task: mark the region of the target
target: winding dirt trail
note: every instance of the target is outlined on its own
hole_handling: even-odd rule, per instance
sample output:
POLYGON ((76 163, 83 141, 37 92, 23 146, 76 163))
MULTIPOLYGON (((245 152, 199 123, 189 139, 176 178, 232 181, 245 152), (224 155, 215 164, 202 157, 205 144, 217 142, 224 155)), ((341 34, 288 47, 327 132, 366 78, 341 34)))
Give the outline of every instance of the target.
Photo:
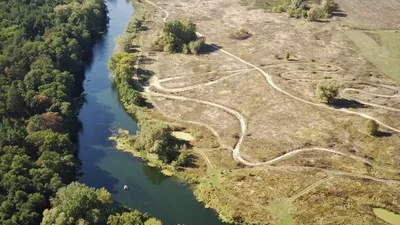
MULTIPOLYGON (((246 123, 246 119, 240 112, 225 106, 213 102, 161 93, 151 91, 149 86, 144 88, 144 93, 155 105, 156 109, 169 118, 180 121, 198 125, 205 127, 211 131, 217 138, 221 146, 225 146, 217 132, 210 126, 206 124, 194 121, 183 120, 170 117, 157 106, 154 101, 151 100, 151 96, 171 99, 183 101, 192 101, 201 104, 212 106, 220 109, 231 114, 239 120, 241 128, 241 134, 233 150, 233 156, 234 160, 248 166, 259 166, 268 165, 303 152, 312 151, 318 151, 330 153, 348 157, 383 170, 393 172, 400 172, 400 170, 395 170, 381 167, 361 157, 335 150, 318 147, 295 149, 290 152, 278 157, 265 162, 254 162, 248 157, 243 157, 240 152, 240 148, 244 140, 247 128, 246 123)), ((259 67, 215 45, 210 45, 215 49, 239 61, 262 74, 271 87, 285 95, 291 98, 304 103, 325 109, 363 117, 363 118, 373 120, 382 126, 394 132, 400 133, 400 130, 384 123, 375 118, 364 113, 356 112, 351 110, 339 108, 333 108, 327 105, 313 102, 302 99, 284 90, 275 84, 272 77, 266 72, 259 67)), ((169 88, 162 87, 156 77, 151 80, 150 85, 162 91, 173 93, 185 91, 208 86, 229 78, 238 74, 233 74, 208 83, 193 85, 188 87, 168 89, 169 88)), ((395 182, 392 180, 381 179, 359 174, 349 173, 339 171, 325 170, 332 174, 350 176, 378 181, 381 182, 395 182)), ((149 0, 145 0, 150 4, 160 9, 166 14, 162 21, 166 22, 169 14, 166 10, 149 0)), ((211 161, 204 154, 200 154, 209 162, 211 161)), ((369 103, 371 106, 380 107, 385 107, 383 106, 376 106, 369 103)), ((199 37, 204 35, 197 33, 199 37)))

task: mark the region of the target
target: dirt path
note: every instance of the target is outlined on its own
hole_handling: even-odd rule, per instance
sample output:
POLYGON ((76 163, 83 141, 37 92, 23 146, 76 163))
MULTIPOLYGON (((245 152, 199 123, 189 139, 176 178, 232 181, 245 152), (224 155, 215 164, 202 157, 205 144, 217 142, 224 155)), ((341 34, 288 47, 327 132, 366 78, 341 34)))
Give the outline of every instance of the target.
MULTIPOLYGON (((349 157, 358 161, 377 167, 367 160, 357 156, 335 150, 327 149, 318 147, 297 149, 278 157, 265 162, 252 162, 241 156, 240 149, 246 133, 246 119, 240 112, 225 106, 211 102, 179 96, 169 95, 150 91, 149 87, 145 87, 145 94, 149 97, 154 96, 183 101, 191 101, 215 107, 223 110, 235 116, 239 120, 241 128, 241 135, 233 150, 233 156, 234 160, 248 166, 258 166, 267 165, 302 152, 311 151, 319 151, 331 153, 349 157)), ((360 116, 367 119, 373 120, 382 126, 392 131, 400 133, 399 129, 390 126, 369 115, 345 109, 341 109, 333 108, 327 105, 308 101, 293 95, 277 86, 270 75, 259 67, 254 65, 223 49, 222 49, 215 45, 210 45, 221 52, 234 58, 252 68, 260 72, 265 78, 271 87, 285 95, 307 104, 326 109, 349 114, 360 116)), ((155 77, 151 82, 150 85, 160 89, 161 90, 167 92, 178 92, 206 86, 216 83, 224 79, 221 78, 215 81, 183 88, 170 89, 162 87, 155 77)), ((392 180, 387 180, 356 174, 336 171, 332 174, 351 176, 383 182, 392 182, 392 180)), ((208 125, 194 121, 181 120, 181 121, 203 126, 210 130, 217 138, 219 143, 224 146, 217 132, 213 128, 208 125)), ((146 2, 162 10, 166 15, 163 19, 164 23, 167 19, 169 13, 161 7, 150 1, 146 0, 146 2)), ((154 106, 164 115, 169 118, 172 118, 166 114, 156 105, 154 106)), ((378 167, 379 168, 388 171, 393 171, 397 172, 400 170, 395 170, 378 167)), ((204 35, 197 33, 199 37, 204 35)), ((204 159, 210 161, 207 157, 204 159)))
POLYGON ((369 93, 367 92, 352 88, 346 88, 340 91, 340 96, 342 96, 344 98, 354 100, 359 102, 362 104, 374 107, 381 108, 386 110, 400 112, 400 109, 386 106, 381 105, 368 102, 352 97, 347 96, 346 93, 349 92, 357 92, 365 94, 372 96, 384 98, 400 98, 400 95, 396 94, 392 95, 385 95, 369 93))
POLYGON ((292 202, 299 198, 300 197, 307 194, 308 193, 314 189, 327 181, 332 177, 330 176, 328 176, 324 178, 318 181, 317 181, 304 189, 298 193, 289 198, 289 201, 292 202))

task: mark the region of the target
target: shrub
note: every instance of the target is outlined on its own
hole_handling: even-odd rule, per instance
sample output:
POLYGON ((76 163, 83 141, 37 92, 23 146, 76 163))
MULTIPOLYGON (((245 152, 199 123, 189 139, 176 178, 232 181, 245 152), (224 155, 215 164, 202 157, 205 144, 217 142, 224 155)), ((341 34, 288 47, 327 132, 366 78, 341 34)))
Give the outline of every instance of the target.
POLYGON ((189 46, 190 45, 184 44, 182 48, 182 53, 187 54, 191 53, 190 52, 189 46))
POLYGON ((184 167, 189 165, 190 161, 190 153, 186 152, 183 152, 179 154, 178 158, 174 161, 172 163, 173 166, 178 167, 176 166, 180 167, 184 167))
POLYGON ((136 35, 133 33, 129 33, 124 35, 116 37, 116 47, 117 47, 116 51, 119 52, 130 52, 131 50, 132 44, 132 40, 136 38, 136 35))
POLYGON ((140 19, 135 19, 130 21, 127 27, 126 31, 129 33, 136 33, 142 30, 143 30, 143 24, 144 18, 140 19))
POLYGON ((201 49, 205 44, 205 38, 203 37, 198 38, 196 41, 194 41, 190 42, 188 46, 189 48, 190 53, 194 54, 198 54, 201 49))
POLYGON ((316 89, 316 95, 320 102, 331 104, 333 103, 338 94, 338 87, 332 84, 328 85, 318 85, 316 89))
POLYGON ((290 54, 291 53, 287 52, 285 54, 285 59, 288 61, 290 58, 290 54))
POLYGON ((379 132, 378 129, 379 129, 379 125, 376 121, 372 120, 368 120, 367 125, 367 130, 369 134, 373 136, 377 136, 379 132))
POLYGON ((295 14, 295 10, 294 10, 290 8, 286 10, 286 13, 288 17, 294 17, 295 14))
POLYGON ((252 36, 246 29, 242 28, 243 29, 237 30, 230 35, 231 38, 239 40, 243 40, 251 37, 252 36))
POLYGON ((308 20, 313 21, 320 19, 326 19, 330 17, 331 17, 333 11, 336 7, 336 4, 331 0, 322 0, 320 4, 314 4, 311 8, 307 13, 307 16, 308 20))
POLYGON ((308 15, 306 10, 302 10, 301 13, 301 15, 303 18, 307 18, 308 16, 308 15))

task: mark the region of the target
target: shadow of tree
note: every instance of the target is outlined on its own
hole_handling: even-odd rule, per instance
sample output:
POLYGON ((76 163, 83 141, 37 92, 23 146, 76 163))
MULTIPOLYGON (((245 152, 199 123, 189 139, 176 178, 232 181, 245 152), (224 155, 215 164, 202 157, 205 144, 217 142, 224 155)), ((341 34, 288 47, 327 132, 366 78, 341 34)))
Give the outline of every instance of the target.
POLYGON ((357 101, 348 99, 336 99, 332 104, 333 107, 338 108, 367 108, 366 105, 363 104, 357 101))
POLYGON ((391 137, 392 135, 392 133, 379 131, 378 132, 375 136, 378 137, 391 137))
POLYGON ((346 17, 348 16, 347 13, 346 13, 341 10, 337 9, 332 12, 332 17, 346 17))
POLYGON ((156 60, 152 58, 147 57, 143 55, 141 56, 140 56, 139 60, 139 64, 143 64, 147 65, 154 64, 152 63, 156 62, 156 60))
POLYGON ((209 54, 217 51, 223 48, 223 47, 220 46, 215 44, 205 44, 207 45, 203 46, 200 52, 200 54, 209 54))

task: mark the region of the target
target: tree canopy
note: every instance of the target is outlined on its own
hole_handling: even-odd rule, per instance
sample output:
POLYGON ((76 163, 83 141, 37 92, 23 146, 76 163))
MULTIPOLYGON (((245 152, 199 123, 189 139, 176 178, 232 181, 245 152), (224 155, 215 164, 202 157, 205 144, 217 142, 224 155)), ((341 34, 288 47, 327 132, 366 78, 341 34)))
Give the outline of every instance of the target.
POLYGON ((330 104, 332 104, 337 96, 338 96, 339 91, 338 87, 333 84, 330 84, 326 85, 318 85, 315 92, 316 96, 320 102, 330 104))
POLYGON ((77 116, 80 105, 75 99, 81 95, 80 85, 83 78, 83 61, 85 53, 89 52, 96 38, 106 29, 107 19, 107 9, 103 0, 33 0, 29 1, 9 0, 0 2, 0 165, 0 224, 15 225, 32 225, 40 223, 43 210, 49 207, 49 198, 55 194, 59 188, 75 180, 80 164, 76 156, 75 145, 72 140, 76 132, 77 116))
POLYGON ((59 189, 54 198, 51 199, 52 208, 46 209, 43 213, 43 219, 40 225, 58 225, 93 224, 126 225, 143 225, 149 220, 150 222, 157 221, 161 224, 162 223, 146 214, 141 214, 138 210, 133 211, 124 207, 116 208, 112 208, 113 201, 110 193, 106 189, 102 188, 100 189, 90 188, 83 184, 73 182, 67 186, 59 189))
POLYGON ((160 46, 164 51, 171 52, 182 52, 186 54, 191 53, 196 55, 205 44, 205 39, 202 37, 198 38, 196 34, 196 25, 187 19, 182 19, 180 20, 176 20, 170 21, 165 23, 162 34, 156 42, 156 44, 160 46))

